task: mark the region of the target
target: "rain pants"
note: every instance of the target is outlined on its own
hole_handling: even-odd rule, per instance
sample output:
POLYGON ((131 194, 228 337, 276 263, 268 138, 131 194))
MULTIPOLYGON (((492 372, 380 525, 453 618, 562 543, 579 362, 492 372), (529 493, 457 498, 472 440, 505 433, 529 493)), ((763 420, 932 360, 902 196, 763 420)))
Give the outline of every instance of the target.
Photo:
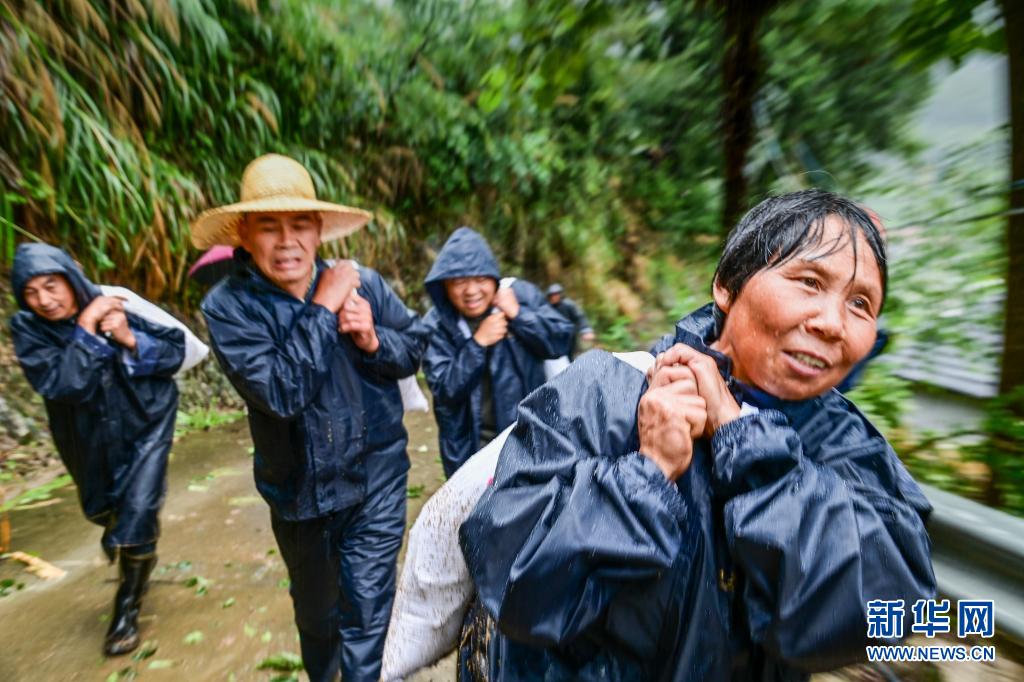
MULTIPOLYGON (((741 384, 730 376, 730 360, 708 348, 716 336, 710 305, 685 318, 654 353, 680 341, 714 357, 745 414, 696 444, 690 469, 673 484, 650 459, 639 454, 636 413, 647 379, 631 367, 600 351, 590 352, 521 403, 517 421, 500 455, 494 482, 460 530, 461 546, 482 605, 501 630, 485 641, 488 679, 726 680, 731 679, 793 680, 864 659, 867 640, 866 601, 902 598, 909 603, 935 595, 929 540, 924 524, 931 507, 880 433, 836 390, 807 401, 784 402, 741 384)), ((463 670, 473 670, 463 651, 463 670)))
POLYGON ((305 300, 300 300, 278 288, 256 270, 245 250, 235 249, 236 272, 215 286, 203 301, 202 310, 208 322, 213 348, 228 378, 246 401, 253 442, 255 485, 270 507, 272 526, 288 570, 303 659, 311 680, 333 680, 340 666, 345 680, 376 680, 395 588, 396 560, 404 529, 408 459, 401 398, 397 380, 416 373, 426 342, 426 330, 417 316, 406 308, 378 273, 361 265, 359 294, 370 303, 381 348, 367 355, 338 330, 337 315, 310 300, 326 264, 318 259, 316 277, 305 300))
POLYGON ((534 285, 518 279, 511 284, 521 307, 518 316, 508 322, 508 337, 485 349, 473 339, 466 324, 447 298, 444 280, 460 277, 485 276, 500 280, 498 264, 485 240, 471 228, 461 226, 453 233, 439 253, 425 281, 426 288, 434 304, 424 319, 430 330, 430 343, 424 358, 426 379, 434 397, 434 410, 439 429, 439 442, 445 474, 450 477, 482 444, 480 439, 482 390, 481 382, 484 372, 489 372, 496 429, 499 433, 516 419, 516 407, 521 399, 545 381, 544 360, 557 358, 568 353, 573 337, 573 325, 552 308, 534 285))
POLYGON ((46 274, 60 274, 71 284, 80 312, 100 293, 65 252, 53 246, 35 243, 18 246, 12 270, 12 287, 20 309, 9 322, 16 354, 28 381, 44 400, 55 445, 76 486, 83 511, 88 519, 105 528, 102 544, 109 557, 120 547, 131 553, 154 547, 159 534, 158 514, 165 496, 167 460, 172 444, 179 392, 172 377, 185 358, 185 338, 182 330, 158 325, 127 312, 126 316, 138 346, 133 354, 112 341, 85 331, 76 322, 77 317, 53 323, 31 311, 24 298, 24 287, 31 278, 46 274))

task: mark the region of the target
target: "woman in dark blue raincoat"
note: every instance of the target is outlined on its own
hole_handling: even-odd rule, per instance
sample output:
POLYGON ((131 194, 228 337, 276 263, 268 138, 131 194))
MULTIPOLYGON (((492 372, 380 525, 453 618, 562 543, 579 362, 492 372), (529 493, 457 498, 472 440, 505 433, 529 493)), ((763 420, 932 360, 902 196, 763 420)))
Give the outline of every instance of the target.
POLYGON ((155 556, 159 527, 158 516, 165 494, 167 461, 172 442, 179 393, 172 377, 185 359, 185 337, 181 330, 160 326, 123 311, 121 299, 103 296, 64 251, 46 244, 25 244, 18 247, 12 270, 13 291, 21 309, 10 322, 17 357, 32 387, 43 396, 55 445, 77 487, 82 509, 88 519, 104 528, 102 547, 112 561, 120 553, 121 580, 104 650, 110 655, 126 653, 138 645, 137 617, 155 556))
POLYGON ((424 282, 434 305, 423 321, 431 330, 430 341, 423 363, 427 381, 434 396, 434 410, 440 433, 440 448, 446 476, 451 476, 466 459, 515 420, 516 406, 521 399, 545 381, 543 362, 569 353, 574 333, 573 325, 548 304, 537 287, 523 280, 514 280, 510 286, 498 288, 500 277, 498 264, 484 238, 469 227, 460 227, 448 238, 424 282))
POLYGON ((461 657, 463 677, 497 680, 556 679, 667 680, 806 679, 809 673, 863 660, 867 643, 866 602, 877 599, 913 601, 933 596, 935 587, 925 522, 931 507, 880 433, 834 387, 871 346, 887 283, 884 247, 872 220, 852 202, 822 191, 810 190, 767 200, 752 210, 729 236, 714 282, 714 302, 686 317, 653 351, 658 356, 648 376, 600 351, 587 354, 521 403, 517 423, 500 455, 494 482, 461 529, 461 545, 485 612, 496 620, 499 633, 471 627, 461 657))

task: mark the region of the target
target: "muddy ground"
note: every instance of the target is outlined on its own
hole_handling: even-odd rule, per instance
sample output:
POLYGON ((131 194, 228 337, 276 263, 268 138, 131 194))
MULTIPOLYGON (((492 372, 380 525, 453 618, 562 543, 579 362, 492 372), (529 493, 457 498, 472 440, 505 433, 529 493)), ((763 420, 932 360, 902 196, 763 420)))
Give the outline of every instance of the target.
MULTIPOLYGON (((163 514, 158 566, 143 608, 142 637, 156 649, 147 659, 135 660, 130 656, 107 660, 100 653, 117 578, 116 567, 108 566, 99 548, 100 529, 82 519, 72 485, 49 498, 10 512, 11 550, 34 555, 67 572, 61 580, 40 580, 15 560, 0 561, 0 580, 15 580, 0 600, 0 680, 97 680, 118 679, 185 680, 269 680, 287 673, 256 668, 265 659, 283 652, 297 655, 299 650, 288 591, 287 573, 270 529, 269 512, 254 488, 251 469, 250 440, 245 420, 183 437, 174 447, 170 466, 168 495, 163 514)), ((405 418, 411 434, 409 451, 412 464, 408 483, 415 496, 407 501, 410 525, 422 504, 443 482, 432 415, 413 413, 405 418)), ((417 676, 421 682, 453 678, 451 662, 417 676)))

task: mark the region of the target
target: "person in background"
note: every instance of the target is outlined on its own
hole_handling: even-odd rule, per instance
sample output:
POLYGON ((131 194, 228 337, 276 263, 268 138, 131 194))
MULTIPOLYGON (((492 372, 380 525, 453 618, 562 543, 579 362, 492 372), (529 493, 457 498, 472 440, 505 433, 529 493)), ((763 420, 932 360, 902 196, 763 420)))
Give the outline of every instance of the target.
POLYGON ((445 475, 450 477, 462 463, 513 421, 519 401, 545 380, 544 361, 567 355, 572 339, 573 325, 548 304, 536 286, 519 279, 502 286, 497 262, 484 238, 470 227, 460 227, 451 235, 439 253, 424 283, 434 305, 424 319, 430 331, 430 342, 423 362, 427 383, 434 396, 434 410, 439 429, 439 441, 445 475))
POLYGON ((594 331, 581 307, 572 299, 564 296, 564 289, 560 283, 554 283, 547 290, 546 294, 549 304, 574 325, 574 332, 572 345, 569 356, 574 359, 578 353, 580 339, 591 345, 595 339, 594 331))
POLYGON ((103 649, 107 655, 120 655, 134 650, 139 644, 138 616, 156 558, 160 510, 166 494, 166 473, 178 402, 178 390, 173 377, 186 358, 185 335, 181 329, 159 325, 125 311, 124 299, 103 295, 64 251, 50 245, 36 243, 19 245, 12 265, 12 287, 20 309, 9 322, 17 358, 30 384, 43 397, 55 446, 76 485, 83 512, 89 520, 104 528, 101 545, 110 561, 120 560, 120 580, 103 649))
POLYGON ((317 200, 310 174, 297 160, 268 154, 251 162, 242 176, 241 202, 205 211, 192 227, 194 245, 205 249, 217 244, 235 245, 233 272, 211 290, 202 303, 214 351, 226 374, 246 402, 253 443, 256 487, 270 506, 271 526, 287 568, 305 670, 314 682, 335 680, 340 669, 345 681, 377 681, 395 589, 396 565, 406 519, 407 441, 398 381, 417 372, 426 343, 426 328, 374 270, 344 260, 330 266, 316 254, 321 243, 340 238, 362 227, 372 217, 365 211, 317 200))

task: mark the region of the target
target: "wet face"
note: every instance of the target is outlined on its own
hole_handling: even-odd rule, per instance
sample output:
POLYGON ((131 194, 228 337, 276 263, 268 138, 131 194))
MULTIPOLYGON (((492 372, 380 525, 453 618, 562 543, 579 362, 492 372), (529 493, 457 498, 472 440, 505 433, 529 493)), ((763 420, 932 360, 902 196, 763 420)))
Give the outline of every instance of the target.
POLYGON ((716 283, 714 293, 715 302, 728 314, 721 336, 714 346, 732 359, 736 378, 777 397, 789 400, 803 400, 819 395, 836 386, 869 351, 875 341, 877 316, 882 302, 882 284, 880 270, 863 235, 858 229, 856 258, 845 226, 837 217, 829 217, 825 222, 822 242, 779 266, 762 270, 749 279, 735 299, 716 283))
POLYGON ((251 256, 256 267, 273 283, 299 298, 303 297, 311 279, 317 250, 320 245, 321 217, 317 212, 270 212, 246 214, 239 228, 239 239, 242 246, 251 256))
POLYGON ((490 309, 497 290, 497 282, 493 278, 484 276, 475 276, 473 277, 462 277, 449 279, 444 281, 446 292, 449 300, 459 313, 465 318, 475 318, 484 314, 490 309))
POLYGON ((45 274, 31 278, 25 286, 23 292, 24 299, 31 310, 36 314, 50 321, 57 321, 69 319, 78 312, 78 305, 73 289, 68 281, 62 274, 45 274))
POLYGON ((548 302, 552 305, 557 305, 561 300, 563 296, 559 293, 553 293, 548 295, 548 302))

